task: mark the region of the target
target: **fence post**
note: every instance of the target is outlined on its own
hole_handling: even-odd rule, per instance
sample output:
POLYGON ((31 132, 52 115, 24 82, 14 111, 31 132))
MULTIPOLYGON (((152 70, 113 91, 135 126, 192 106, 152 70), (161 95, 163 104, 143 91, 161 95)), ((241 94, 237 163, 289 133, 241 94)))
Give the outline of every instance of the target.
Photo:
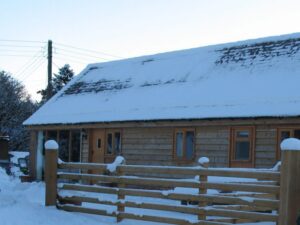
POLYGON ((281 169, 280 192, 280 198, 279 221, 279 225, 300 225, 300 140, 294 138, 290 138, 285 140, 281 144, 281 169))
MULTIPOLYGON (((125 199, 125 195, 124 192, 120 191, 120 188, 124 188, 125 186, 125 184, 123 182, 119 181, 118 186, 118 191, 117 198, 118 196, 117 211, 118 211, 117 218, 117 222, 121 222, 122 220, 121 216, 119 214, 120 212, 124 212, 125 210, 125 204, 122 202, 121 201, 125 199)), ((119 166, 117 166, 117 176, 119 176, 119 177, 124 175, 124 174, 121 170, 119 166)), ((125 159, 124 158, 121 164, 123 165, 127 164, 125 162, 125 159)))
MULTIPOLYGON (((203 187, 202 183, 207 181, 208 180, 207 175, 203 175, 199 174, 199 179, 200 183, 199 190, 199 194, 207 194, 207 189, 203 187)), ((198 161, 199 165, 204 168, 208 168, 209 164, 209 159, 206 157, 202 157, 198 159, 198 161)), ((198 220, 206 220, 206 216, 204 211, 198 214, 198 220)), ((198 204, 199 208, 202 208, 206 206, 208 204, 205 201, 201 200, 198 204)))
POLYGON ((46 193, 45 194, 45 205, 48 206, 54 206, 56 205, 57 191, 57 170, 58 150, 58 145, 56 141, 52 140, 48 140, 45 144, 45 189, 46 193))

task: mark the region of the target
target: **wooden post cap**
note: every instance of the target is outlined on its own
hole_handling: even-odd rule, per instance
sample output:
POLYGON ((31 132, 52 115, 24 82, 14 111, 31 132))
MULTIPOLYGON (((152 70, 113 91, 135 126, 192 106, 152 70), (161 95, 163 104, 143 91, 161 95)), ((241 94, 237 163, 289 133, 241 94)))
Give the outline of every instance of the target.
POLYGON ((200 157, 198 160, 199 165, 203 167, 208 168, 209 162, 210 162, 209 158, 205 157, 200 157))
POLYGON ((57 142, 54 140, 50 140, 46 141, 44 146, 46 150, 58 150, 59 147, 57 142))

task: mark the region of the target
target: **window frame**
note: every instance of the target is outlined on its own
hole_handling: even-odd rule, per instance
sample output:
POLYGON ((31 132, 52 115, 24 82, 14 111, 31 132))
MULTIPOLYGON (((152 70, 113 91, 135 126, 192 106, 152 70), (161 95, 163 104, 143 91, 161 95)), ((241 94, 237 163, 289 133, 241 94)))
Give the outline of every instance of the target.
POLYGON ((281 159, 281 150, 280 146, 281 142, 281 132, 287 131, 291 133, 290 138, 296 137, 295 136, 295 130, 300 130, 300 126, 289 126, 287 127, 281 127, 277 128, 277 144, 276 159, 277 161, 281 159))
POLYGON ((68 161, 66 162, 81 162, 82 146, 82 131, 79 129, 46 129, 48 130, 44 130, 44 141, 45 143, 48 139, 49 141, 49 133, 52 132, 56 132, 55 142, 56 141, 59 145, 60 139, 60 133, 63 131, 67 131, 69 132, 68 137, 68 161), (77 161, 72 161, 73 152, 72 149, 72 134, 75 132, 79 132, 80 137, 80 141, 79 146, 80 144, 79 151, 79 160, 77 161))
POLYGON ((114 157, 120 155, 122 155, 122 145, 123 133, 121 129, 106 129, 105 132, 105 138, 104 155, 106 157, 114 157), (115 151, 115 133, 120 133, 120 147, 119 154, 116 154, 115 151), (108 140, 108 134, 112 134, 112 154, 110 154, 107 152, 108 140))
POLYGON ((232 167, 254 167, 255 165, 255 127, 253 126, 239 126, 237 127, 231 127, 230 130, 230 147, 229 162, 229 166, 232 167), (250 148, 249 157, 247 160, 243 160, 235 159, 236 147, 236 141, 238 140, 242 141, 249 140, 250 148), (249 137, 247 138, 237 138, 237 133, 241 131, 248 131, 249 133, 249 137))
POLYGON ((173 160, 177 161, 178 162, 189 162, 194 161, 196 154, 196 148, 195 150, 196 144, 196 132, 195 128, 175 128, 173 134, 173 160), (186 133, 189 132, 194 132, 193 151, 191 159, 187 159, 186 142, 186 133), (177 153, 176 149, 177 143, 177 139, 176 137, 178 132, 182 132, 183 133, 183 137, 182 146, 183 156, 181 157, 177 157, 177 153))

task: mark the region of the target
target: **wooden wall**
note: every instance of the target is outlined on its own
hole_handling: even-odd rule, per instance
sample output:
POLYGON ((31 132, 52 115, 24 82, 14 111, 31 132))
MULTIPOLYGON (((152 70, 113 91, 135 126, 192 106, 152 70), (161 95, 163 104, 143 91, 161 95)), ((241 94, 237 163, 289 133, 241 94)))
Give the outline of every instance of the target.
POLYGON ((215 167, 228 167, 229 147, 229 142, 230 132, 229 128, 225 127, 201 127, 196 129, 196 160, 200 157, 208 157, 210 160, 210 166, 215 167))
POLYGON ((268 168, 273 167, 276 162, 277 141, 277 130, 275 127, 269 126, 265 126, 261 125, 263 126, 258 126, 256 127, 255 154, 255 167, 260 168, 268 168))
MULTIPOLYGON (((157 128, 122 128, 122 152, 128 164, 153 165, 197 165, 196 160, 197 159, 204 156, 210 158, 210 166, 215 167, 229 167, 230 137, 230 126, 204 126, 204 127, 195 127, 195 161, 190 163, 183 163, 173 159, 173 142, 174 128, 169 127, 157 128)), ((277 128, 270 126, 261 125, 255 127, 255 167, 260 168, 271 168, 276 162, 277 136, 277 128)), ((81 158, 82 162, 88 162, 88 142, 89 138, 88 137, 82 141, 82 149, 81 158)))
POLYGON ((160 165, 162 164, 167 165, 174 165, 172 154, 173 144, 173 129, 171 128, 124 128, 122 131, 122 151, 128 165, 129 164, 160 165))

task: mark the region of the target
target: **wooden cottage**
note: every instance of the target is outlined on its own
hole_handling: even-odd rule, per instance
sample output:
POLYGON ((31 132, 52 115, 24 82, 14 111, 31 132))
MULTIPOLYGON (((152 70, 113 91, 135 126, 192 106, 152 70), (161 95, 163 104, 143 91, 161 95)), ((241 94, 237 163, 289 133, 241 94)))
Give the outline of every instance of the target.
POLYGON ((61 159, 67 161, 96 162, 111 162, 118 155, 123 155, 129 164, 160 165, 193 165, 200 156, 209 156, 211 166, 220 167, 246 167, 271 168, 280 158, 279 143, 286 137, 300 137, 300 34, 287 35, 197 48, 89 65, 67 85, 27 120, 24 123, 31 132, 31 151, 30 158, 32 175, 40 177, 43 159, 43 142, 48 139, 56 139, 60 144, 59 154, 61 159))

